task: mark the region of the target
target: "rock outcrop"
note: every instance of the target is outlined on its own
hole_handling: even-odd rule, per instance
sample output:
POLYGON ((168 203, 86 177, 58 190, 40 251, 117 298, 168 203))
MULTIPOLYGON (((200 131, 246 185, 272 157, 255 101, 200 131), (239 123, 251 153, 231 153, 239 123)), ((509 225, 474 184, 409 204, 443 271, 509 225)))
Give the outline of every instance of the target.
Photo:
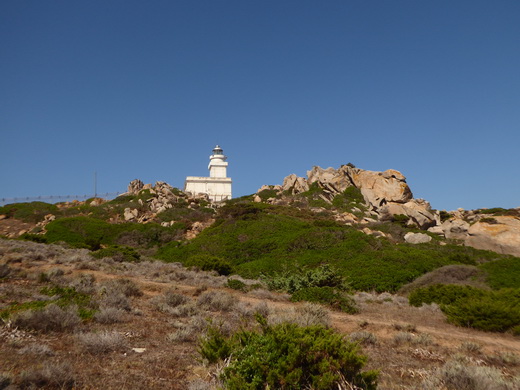
POLYGON ((490 250, 498 253, 509 254, 520 257, 520 218, 509 216, 495 216, 482 219, 469 227, 468 232, 468 236, 465 240, 466 245, 479 249, 490 250))
MULTIPOLYGON (((295 195, 309 191, 312 185, 318 185, 322 191, 321 198, 327 202, 331 203, 335 196, 342 193, 349 187, 355 187, 359 189, 370 212, 379 219, 390 219, 395 215, 404 215, 409 217, 409 223, 424 229, 434 226, 440 221, 439 217, 433 212, 429 203, 421 199, 414 199, 405 177, 398 171, 389 169, 383 172, 370 171, 357 168, 350 165, 343 165, 339 169, 329 168, 324 169, 316 166, 307 172, 307 178, 299 177, 294 174, 287 176, 279 190, 279 193, 286 192, 295 195)), ((260 198, 254 199, 261 202, 260 198)))

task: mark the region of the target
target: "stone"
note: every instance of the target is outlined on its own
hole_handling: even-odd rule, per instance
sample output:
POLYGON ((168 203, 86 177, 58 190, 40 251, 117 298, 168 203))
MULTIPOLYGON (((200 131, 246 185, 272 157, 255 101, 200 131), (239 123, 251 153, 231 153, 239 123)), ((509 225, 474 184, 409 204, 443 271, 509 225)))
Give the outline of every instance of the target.
POLYGON ((468 235, 465 241, 466 245, 479 249, 490 250, 498 253, 507 254, 520 257, 520 218, 512 216, 492 216, 496 223, 477 222, 469 227, 467 231, 468 235))
POLYGON ((134 219, 137 218, 139 211, 136 209, 125 208, 123 214, 125 221, 129 221, 134 219))
POLYGON ((446 238, 450 239, 454 239, 465 240, 468 235, 468 230, 470 226, 467 222, 461 219, 456 218, 452 218, 452 219, 445 221, 441 226, 442 229, 446 238))
POLYGON ((255 195, 254 199, 252 200, 257 203, 263 202, 262 201, 262 200, 260 196, 259 195, 255 195))
POLYGON ((295 174, 291 174, 284 179, 282 186, 282 190, 291 192, 293 194, 298 194, 309 190, 309 185, 306 179, 299 177, 295 174))
POLYGON ((363 196, 369 205, 374 209, 378 209, 390 202, 397 203, 405 203, 413 199, 413 195, 403 176, 397 171, 391 175, 380 172, 367 171, 356 168, 350 168, 349 173, 354 185, 359 188, 363 196))
POLYGON ((426 234, 422 233, 417 233, 409 232, 404 235, 405 242, 412 244, 417 244, 430 242, 432 239, 432 237, 426 234))
POLYGON ((7 219, 7 215, 2 214, 1 216, 0 214, 0 220, 7 219))
POLYGON ((137 194, 143 189, 144 185, 142 181, 138 179, 134 179, 136 180, 131 181, 128 186, 128 194, 133 195, 137 194))

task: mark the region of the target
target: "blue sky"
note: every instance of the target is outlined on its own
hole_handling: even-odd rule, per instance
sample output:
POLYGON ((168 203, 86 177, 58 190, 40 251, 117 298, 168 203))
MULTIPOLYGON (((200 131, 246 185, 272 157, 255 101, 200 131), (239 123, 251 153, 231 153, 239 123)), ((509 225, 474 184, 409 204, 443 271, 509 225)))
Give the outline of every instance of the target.
POLYGON ((93 172, 97 172, 97 192, 125 192, 128 182, 138 177, 145 182, 164 181, 181 188, 187 175, 206 176, 210 151, 218 142, 228 157, 234 197, 254 193, 262 184, 281 184, 284 177, 294 172, 303 177, 312 166, 335 167, 351 162, 360 168, 381 171, 392 168, 404 173, 415 197, 428 199, 436 209, 520 206, 520 1, 308 1, 304 0, 148 1, 22 1, 7 0, 0 3, 0 198, 93 193, 93 172))

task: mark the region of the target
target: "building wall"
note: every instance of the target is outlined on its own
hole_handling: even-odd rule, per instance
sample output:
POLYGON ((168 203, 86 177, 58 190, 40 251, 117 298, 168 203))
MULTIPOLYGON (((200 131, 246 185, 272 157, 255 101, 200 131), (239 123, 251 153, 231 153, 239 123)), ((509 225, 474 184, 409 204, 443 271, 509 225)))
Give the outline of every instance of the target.
POLYGON ((232 195, 232 182, 231 178, 227 178, 191 177, 187 177, 185 184, 185 192, 189 192, 193 194, 207 194, 212 201, 221 201, 227 199, 231 199, 232 195))

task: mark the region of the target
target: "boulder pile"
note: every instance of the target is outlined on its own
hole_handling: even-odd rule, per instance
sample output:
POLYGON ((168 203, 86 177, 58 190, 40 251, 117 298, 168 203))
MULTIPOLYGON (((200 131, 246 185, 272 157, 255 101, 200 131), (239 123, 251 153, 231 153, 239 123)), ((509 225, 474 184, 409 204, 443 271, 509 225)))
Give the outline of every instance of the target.
MULTIPOLYGON (((282 203, 287 195, 298 195, 311 190, 311 186, 316 185, 320 188, 320 198, 331 204, 334 198, 350 187, 356 187, 361 193, 368 211, 362 219, 353 214, 336 212, 336 221, 348 224, 376 221, 387 221, 399 219, 408 225, 416 227, 475 248, 494 251, 499 253, 520 256, 520 208, 510 210, 510 215, 491 215, 481 210, 466 211, 462 209, 444 213, 442 221, 440 212, 432 209, 430 203, 423 199, 415 199, 404 175, 398 171, 390 169, 382 172, 364 170, 349 164, 336 169, 332 168, 325 169, 316 166, 307 172, 307 177, 300 177, 294 174, 285 177, 282 185, 262 186, 255 195, 255 201, 262 202, 261 193, 266 190, 273 191, 277 194, 277 198, 266 199, 270 203, 282 203)), ((430 235, 421 234, 408 234, 405 238, 406 242, 415 244, 431 241, 430 235)))
MULTIPOLYGON (((390 219, 396 215, 406 215, 409 219, 408 223, 422 229, 426 229, 437 224, 440 220, 438 213, 434 212, 428 202, 422 199, 414 199, 405 177, 399 171, 393 170, 378 172, 365 170, 348 165, 343 165, 339 169, 329 168, 325 169, 316 166, 307 172, 307 179, 293 174, 286 177, 281 186, 273 186, 268 188, 280 193, 288 193, 295 195, 308 191, 315 182, 322 190, 321 196, 323 200, 331 203, 335 196, 342 193, 349 187, 355 187, 359 189, 372 216, 381 220, 390 219)), ((264 190, 268 187, 263 186, 259 191, 264 190)))

